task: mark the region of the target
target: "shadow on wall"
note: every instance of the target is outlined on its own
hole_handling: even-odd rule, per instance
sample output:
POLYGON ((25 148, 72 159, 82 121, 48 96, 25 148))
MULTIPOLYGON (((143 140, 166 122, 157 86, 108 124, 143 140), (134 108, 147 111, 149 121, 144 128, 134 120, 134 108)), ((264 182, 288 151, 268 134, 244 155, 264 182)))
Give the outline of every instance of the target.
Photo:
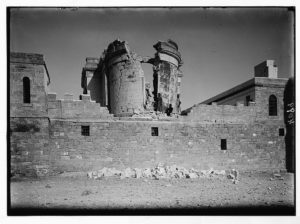
POLYGON ((286 143, 286 168, 288 172, 295 172, 295 84, 294 79, 293 77, 288 80, 288 81, 285 87, 284 94, 284 119, 286 126, 285 145, 286 143))

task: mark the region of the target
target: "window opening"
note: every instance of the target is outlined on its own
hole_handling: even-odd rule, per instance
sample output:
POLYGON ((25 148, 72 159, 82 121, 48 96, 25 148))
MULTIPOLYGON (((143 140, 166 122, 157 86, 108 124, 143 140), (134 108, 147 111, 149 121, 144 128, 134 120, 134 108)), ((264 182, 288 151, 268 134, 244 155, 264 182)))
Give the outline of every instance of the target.
POLYGON ((276 96, 272 95, 269 97, 269 116, 277 116, 277 100, 276 96))
POLYGON ((23 80, 23 103, 27 103, 30 104, 30 79, 28 77, 24 77, 23 80))
POLYGON ((90 126, 81 126, 81 134, 84 136, 90 136, 90 126))
POLYGON ((249 103, 251 100, 250 96, 248 96, 250 95, 246 96, 246 106, 249 106, 249 103))
POLYGON ((158 136, 158 127, 152 127, 151 130, 151 135, 154 136, 158 136))
POLYGON ((225 139, 221 139, 221 150, 227 150, 227 140, 225 139))

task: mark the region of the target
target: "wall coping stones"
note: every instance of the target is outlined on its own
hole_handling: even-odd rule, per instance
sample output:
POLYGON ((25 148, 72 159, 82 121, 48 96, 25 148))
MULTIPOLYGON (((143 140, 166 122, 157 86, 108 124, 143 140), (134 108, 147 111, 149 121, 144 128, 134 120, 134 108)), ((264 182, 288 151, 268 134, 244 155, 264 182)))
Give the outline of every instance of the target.
POLYGON ((48 93, 47 96, 48 101, 56 101, 56 98, 57 94, 55 93, 48 93))
POLYGON ((73 94, 65 93, 64 96, 64 100, 67 101, 73 101, 73 94))
POLYGON ((30 53, 12 52, 10 54, 10 63, 20 63, 37 64, 43 65, 45 64, 44 57, 42 54, 30 53))

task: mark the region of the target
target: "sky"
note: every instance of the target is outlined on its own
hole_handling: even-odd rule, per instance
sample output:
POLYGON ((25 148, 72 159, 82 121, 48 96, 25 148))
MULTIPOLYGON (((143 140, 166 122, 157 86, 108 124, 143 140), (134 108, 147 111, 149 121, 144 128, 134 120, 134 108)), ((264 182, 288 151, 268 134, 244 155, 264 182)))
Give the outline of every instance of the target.
MULTIPOLYGON (((57 93, 59 99, 66 93, 72 93, 76 99, 82 92, 81 83, 81 73, 87 57, 99 57, 107 46, 116 39, 126 40, 132 50, 142 56, 154 56, 155 52, 153 45, 160 40, 165 41, 170 38, 177 43, 184 63, 181 69, 183 73, 181 94, 182 110, 203 101, 254 77, 254 66, 268 59, 273 59, 278 67, 279 78, 287 78, 294 75, 294 16, 293 11, 283 8, 226 8, 33 8, 16 8, 11 10, 9 27, 10 31, 10 51, 16 52, 39 53, 44 55, 51 80, 50 91, 57 93)), ((152 83, 152 68, 150 64, 142 64, 147 81, 152 83)))

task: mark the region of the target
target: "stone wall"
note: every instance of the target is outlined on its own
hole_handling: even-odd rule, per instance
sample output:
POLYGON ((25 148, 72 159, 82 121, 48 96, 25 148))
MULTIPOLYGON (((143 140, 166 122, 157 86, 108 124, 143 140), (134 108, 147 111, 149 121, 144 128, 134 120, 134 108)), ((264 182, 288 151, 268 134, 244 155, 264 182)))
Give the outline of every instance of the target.
POLYGON ((217 102, 220 106, 220 104, 225 105, 231 105, 235 106, 236 104, 240 102, 244 104, 246 107, 246 97, 248 96, 250 97, 250 101, 255 102, 255 88, 254 86, 250 88, 233 95, 225 98, 225 99, 219 101, 217 102))
POLYGON ((141 65, 142 58, 130 50, 128 45, 125 41, 116 40, 108 46, 107 52, 105 56, 105 68, 107 75, 108 93, 109 109, 111 113, 117 116, 125 116, 132 115, 136 111, 144 111, 144 102, 145 98, 144 93, 144 74, 141 65))
POLYGON ((238 104, 237 106, 225 105, 218 105, 213 103, 212 105, 200 104, 192 108, 190 112, 187 116, 183 116, 181 119, 186 122, 191 122, 214 123, 226 123, 230 124, 231 123, 244 124, 253 123, 256 119, 256 107, 254 103, 251 103, 250 106, 245 106, 242 104, 238 104))
POLYGON ((47 85, 50 81, 45 70, 44 60, 42 55, 38 54, 10 53, 10 86, 9 85, 10 92, 10 117, 42 117, 47 116, 46 94, 47 90, 47 85), (30 81, 30 103, 24 103, 23 98, 23 77, 28 77, 30 81))
POLYGON ((275 120, 283 120, 284 114, 284 97, 283 97, 287 80, 288 79, 275 79, 259 78, 254 78, 256 79, 255 94, 255 101, 257 109, 257 119, 264 120, 264 119, 275 120), (277 99, 277 109, 278 115, 276 116, 269 116, 269 98, 271 95, 275 95, 277 99))
POLYGON ((279 127, 284 129, 284 125, 263 122, 243 123, 208 123, 173 121, 131 121, 127 120, 113 121, 102 121, 91 119, 82 120, 78 119, 47 119, 20 118, 11 120, 11 155, 12 173, 31 176, 56 174, 62 172, 82 172, 100 169, 104 167, 114 167, 120 169, 128 167, 139 168, 153 167, 159 163, 170 165, 175 164, 189 168, 206 169, 221 169, 260 170, 285 169, 285 149, 284 136, 279 136, 279 127), (82 135, 82 126, 89 126, 89 136, 82 135), (227 145, 226 150, 221 150, 221 139, 226 139, 227 145), (152 136, 152 128, 158 128, 158 136, 152 136), (25 128, 17 124, 25 124, 30 128, 25 128))
POLYGON ((169 106, 170 103, 174 109, 175 107, 176 109, 176 102, 178 90, 177 91, 178 76, 177 67, 171 63, 165 61, 161 61, 158 65, 158 69, 154 75, 158 77, 157 89, 157 93, 161 93, 162 103, 162 112, 166 112, 165 111, 169 106))
POLYGON ((49 149, 49 118, 10 118, 10 133, 9 131, 10 139, 10 158, 11 174, 14 175, 37 176, 50 175, 51 173, 53 161, 52 153, 49 149))
POLYGON ((242 124, 213 124, 170 122, 115 121, 111 122, 87 121, 83 122, 77 121, 51 120, 50 134, 51 152, 55 154, 55 169, 58 171, 85 171, 101 169, 105 166, 118 168, 135 167, 139 168, 154 167, 157 163, 174 164, 186 167, 193 167, 199 169, 229 169, 234 168, 240 170, 256 170, 285 169, 285 163, 284 136, 279 136, 279 129, 285 126, 271 125, 266 126, 264 123, 242 124), (90 136, 81 136, 81 125, 90 126, 90 136), (220 145, 221 139, 227 139, 227 150, 221 150, 220 145), (151 136, 151 130, 154 126, 158 128, 158 136, 151 136))
POLYGON ((141 66, 140 62, 132 58, 128 55, 123 55, 119 60, 119 61, 109 68, 108 76, 109 96, 110 107, 111 113, 116 115, 129 114, 133 114, 133 111, 136 110, 143 111, 144 95, 143 81, 142 79, 144 76, 141 66))
POLYGON ((100 104, 90 100, 90 95, 81 95, 81 100, 74 100, 73 95, 69 94, 65 94, 64 99, 56 100, 56 93, 50 93, 47 95, 48 107, 48 114, 49 118, 70 119, 92 119, 90 118, 97 119, 103 119, 107 120, 111 119, 114 115, 109 114, 107 107, 101 107, 100 104))
MULTIPOLYGON (((283 96, 286 80, 261 78, 256 78, 250 82, 255 84, 255 102, 247 107, 240 104, 236 106, 222 105, 199 105, 191 109, 187 116, 177 119, 173 117, 168 121, 139 121, 128 118, 113 118, 106 107, 102 107, 86 94, 81 95, 81 100, 74 100, 72 94, 65 94, 64 99, 56 100, 56 94, 47 93, 47 85, 50 81, 42 55, 12 53, 10 59, 10 145, 11 171, 12 175, 40 176, 54 174, 67 171, 88 171, 100 169, 104 167, 113 167, 122 169, 127 167, 136 168, 152 167, 160 163, 164 163, 168 165, 176 164, 187 168, 208 169, 268 170, 273 169, 285 169, 286 156, 284 136, 279 136, 279 129, 285 130, 283 111, 283 96), (268 116, 268 98, 273 94, 278 98, 278 116, 268 116), (23 77, 28 77, 30 81, 30 103, 23 103, 23 77), (226 147, 221 149, 221 141, 226 141, 226 147), (158 137, 153 135, 157 129, 158 137)), ((111 112, 117 115, 131 115, 135 109, 142 109, 144 100, 143 74, 140 65, 140 59, 128 49, 126 44, 117 42, 117 51, 111 51, 110 57, 105 63, 109 85, 108 96, 111 112), (121 58, 119 52, 123 52, 121 58)), ((170 84, 163 86, 156 86, 156 88, 172 88, 176 93, 176 88, 170 84)))

